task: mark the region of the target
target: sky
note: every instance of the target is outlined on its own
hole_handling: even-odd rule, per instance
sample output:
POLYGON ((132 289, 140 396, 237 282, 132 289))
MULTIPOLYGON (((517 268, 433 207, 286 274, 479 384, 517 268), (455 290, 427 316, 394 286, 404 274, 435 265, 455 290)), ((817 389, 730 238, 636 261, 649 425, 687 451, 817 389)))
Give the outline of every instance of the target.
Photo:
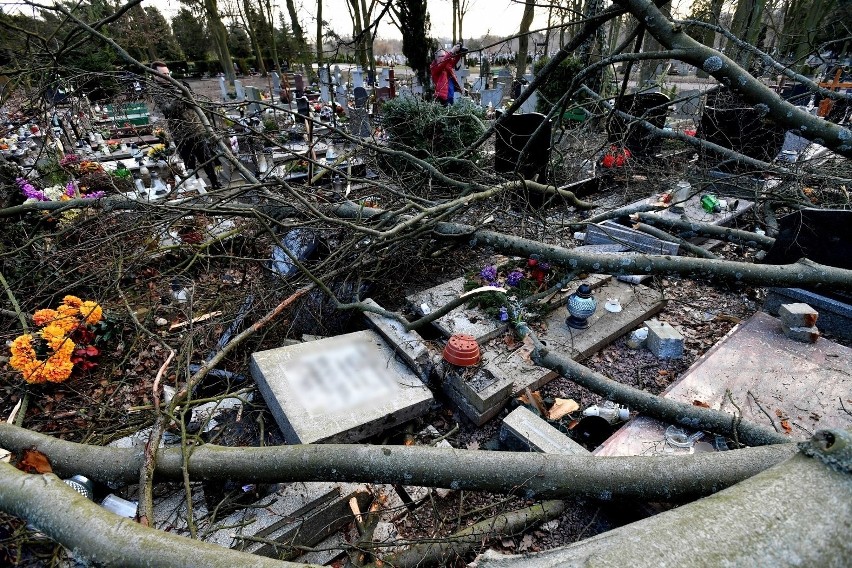
MULTIPOLYGON (((463 21, 463 30, 466 38, 476 38, 488 33, 496 35, 510 35, 517 32, 523 10, 523 4, 509 0, 470 0, 470 8, 463 21)), ((432 24, 432 37, 452 37, 451 0, 428 0, 428 7, 432 24)), ((335 31, 343 35, 351 34, 352 26, 346 0, 323 0, 323 17, 335 31)), ((313 37, 315 31, 316 2, 311 0, 295 0, 300 21, 308 34, 313 37)), ((143 5, 156 5, 170 21, 180 8, 179 2, 172 0, 144 0, 143 5)), ((386 39, 401 38, 399 32, 390 22, 379 25, 379 36, 386 39)), ((546 25, 547 15, 545 9, 539 8, 532 28, 546 25)), ((284 0, 273 0, 276 10, 286 13, 286 6, 284 0)))

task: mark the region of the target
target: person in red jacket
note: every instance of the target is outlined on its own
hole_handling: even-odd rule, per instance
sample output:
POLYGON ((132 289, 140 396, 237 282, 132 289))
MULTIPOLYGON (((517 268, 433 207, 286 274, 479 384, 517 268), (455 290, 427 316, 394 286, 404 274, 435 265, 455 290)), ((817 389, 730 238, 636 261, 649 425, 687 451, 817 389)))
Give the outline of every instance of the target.
POLYGON ((435 88, 435 97, 438 102, 445 106, 453 103, 455 91, 462 89, 455 74, 455 68, 459 61, 469 50, 458 43, 452 47, 450 51, 440 50, 436 53, 435 59, 430 65, 430 72, 435 88))

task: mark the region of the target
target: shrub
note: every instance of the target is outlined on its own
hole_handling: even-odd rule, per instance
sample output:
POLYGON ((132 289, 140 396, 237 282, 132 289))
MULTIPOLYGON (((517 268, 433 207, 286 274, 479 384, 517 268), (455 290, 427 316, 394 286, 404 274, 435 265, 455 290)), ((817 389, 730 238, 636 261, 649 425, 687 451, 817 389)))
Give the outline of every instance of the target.
MULTIPOLYGON (((567 58, 554 70, 543 85, 539 89, 540 94, 537 106, 538 111, 546 114, 550 111, 552 107, 565 93, 569 89, 571 82, 574 77, 583 67, 582 62, 577 58, 567 58)), ((534 64, 534 73, 537 75, 545 65, 549 62, 549 58, 542 58, 534 64)))
MULTIPOLYGON (((444 163, 439 159, 456 155, 471 144, 485 132, 485 126, 483 122, 484 110, 469 101, 462 101, 455 105, 445 106, 413 97, 398 97, 384 103, 382 109, 383 125, 388 137, 389 147, 406 151, 417 157, 428 161, 446 173, 459 175, 470 169, 456 162, 444 163)), ((390 160, 389 165, 398 171, 409 171, 413 169, 410 163, 400 159, 390 160)))

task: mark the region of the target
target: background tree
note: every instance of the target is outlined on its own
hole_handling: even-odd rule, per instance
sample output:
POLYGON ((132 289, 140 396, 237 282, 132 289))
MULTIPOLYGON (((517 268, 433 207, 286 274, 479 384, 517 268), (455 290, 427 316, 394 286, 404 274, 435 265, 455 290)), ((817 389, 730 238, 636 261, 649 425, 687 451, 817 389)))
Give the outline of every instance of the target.
POLYGON ((430 83, 428 70, 431 59, 431 52, 435 46, 434 40, 429 37, 431 25, 427 7, 427 0, 396 0, 391 4, 391 9, 394 19, 394 23, 402 35, 402 52, 421 84, 427 87, 430 83))
POLYGON ((172 20, 172 27, 175 38, 187 59, 194 61, 203 61, 207 59, 210 40, 202 13, 193 13, 188 7, 183 6, 172 20))
POLYGON ((534 16, 535 0, 526 0, 522 17, 519 28, 518 47, 516 62, 515 80, 522 80, 526 72, 528 55, 529 55, 529 32, 534 16))

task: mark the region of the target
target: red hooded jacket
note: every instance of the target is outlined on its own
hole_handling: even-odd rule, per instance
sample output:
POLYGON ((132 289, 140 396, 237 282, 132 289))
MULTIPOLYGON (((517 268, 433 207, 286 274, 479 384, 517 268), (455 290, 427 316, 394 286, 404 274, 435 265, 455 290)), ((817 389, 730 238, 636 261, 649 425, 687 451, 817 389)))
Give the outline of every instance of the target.
POLYGON ((455 84, 456 90, 460 90, 460 86, 455 73, 455 66, 464 54, 459 53, 455 54, 447 51, 444 55, 438 58, 430 64, 430 71, 431 77, 435 86, 435 97, 443 101, 447 101, 449 90, 449 81, 452 80, 455 84))

